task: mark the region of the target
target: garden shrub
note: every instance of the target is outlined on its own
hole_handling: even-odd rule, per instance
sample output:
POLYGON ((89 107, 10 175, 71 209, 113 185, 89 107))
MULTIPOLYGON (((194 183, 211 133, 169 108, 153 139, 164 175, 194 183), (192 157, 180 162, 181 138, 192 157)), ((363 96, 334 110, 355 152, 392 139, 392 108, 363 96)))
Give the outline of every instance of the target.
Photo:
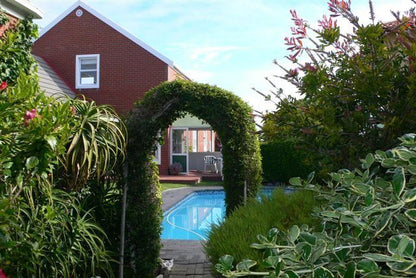
MULTIPOLYGON (((306 226, 293 226, 287 231, 272 228, 265 236, 258 236, 257 241, 250 246, 256 249, 265 250, 265 258, 263 262, 269 270, 255 275, 269 277, 416 277, 416 256, 415 252, 416 220, 416 134, 407 134, 400 138, 401 145, 387 151, 377 151, 360 160, 362 168, 352 171, 345 169, 330 174, 330 178, 325 184, 313 184, 311 179, 291 178, 291 184, 315 192, 319 202, 326 204, 316 213, 322 225, 322 229, 311 229, 306 226)), ((253 260, 244 260, 234 268, 232 256, 223 256, 215 268, 226 277, 240 277, 254 274, 250 269, 257 263, 253 260)))
POLYGON ((328 0, 328 15, 324 15, 316 24, 307 21, 295 11, 291 11, 292 22, 291 33, 285 40, 288 51, 288 63, 280 62, 280 57, 275 62, 282 70, 277 79, 272 89, 272 95, 262 94, 269 100, 273 97, 275 110, 266 114, 263 120, 263 141, 293 141, 307 153, 313 154, 307 159, 314 159, 316 165, 323 169, 316 172, 321 179, 329 172, 343 168, 352 169, 358 167, 361 155, 378 150, 386 150, 398 144, 397 137, 416 130, 416 114, 413 109, 416 105, 416 52, 414 52, 416 23, 416 19, 414 7, 403 13, 395 13, 395 21, 383 24, 376 19, 371 1, 369 13, 372 20, 370 24, 363 24, 353 12, 353 1, 341 0, 328 0), (278 83, 282 79, 295 86, 293 91, 283 92, 278 83), (297 93, 299 97, 293 97, 293 93, 297 93))
POLYGON ((305 158, 302 151, 296 148, 298 147, 295 143, 288 141, 273 141, 269 142, 265 142, 260 145, 262 158, 263 176, 263 182, 275 182, 288 183, 290 178, 296 176, 306 178, 309 173, 313 171, 312 167, 305 158))
MULTIPOLYGON (((18 22, 1 37, 0 44, 0 212, 0 261, 1 273, 11 277, 89 277, 98 275, 114 277, 110 264, 111 258, 106 246, 108 238, 103 230, 97 223, 100 210, 93 211, 93 204, 85 197, 91 192, 72 192, 68 189, 81 189, 87 179, 108 176, 125 152, 125 130, 123 124, 110 107, 97 107, 95 103, 79 99, 59 101, 40 92, 30 53, 30 48, 36 28, 29 19, 18 22), (61 186, 70 178, 69 169, 76 169, 80 172, 74 174, 81 178, 72 183, 73 187, 61 186)), ((103 200, 107 206, 118 205, 114 200, 109 200, 107 193, 103 200)))
POLYGON ((204 245, 204 249, 210 260, 214 265, 223 254, 232 254, 238 261, 247 258, 253 258, 261 260, 261 254, 249 247, 251 243, 255 241, 258 234, 268 230, 272 227, 278 227, 284 231, 293 225, 297 224, 306 223, 313 226, 317 221, 310 215, 316 204, 312 192, 300 191, 290 193, 286 193, 281 189, 276 189, 271 197, 266 196, 262 196, 261 201, 255 198, 250 200, 245 206, 241 206, 226 218, 224 222, 218 225, 213 225, 208 241, 204 245))

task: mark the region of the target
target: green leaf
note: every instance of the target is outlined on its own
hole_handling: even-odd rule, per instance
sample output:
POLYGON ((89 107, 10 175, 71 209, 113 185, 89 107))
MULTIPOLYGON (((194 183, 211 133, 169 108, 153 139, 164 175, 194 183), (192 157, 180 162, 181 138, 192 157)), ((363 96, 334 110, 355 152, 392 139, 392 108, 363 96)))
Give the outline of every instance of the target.
MULTIPOLYGON (((230 255, 223 255, 219 260, 219 264, 223 270, 230 270, 234 267, 233 266, 234 257, 230 255)), ((216 267, 218 265, 217 263, 216 267)))
POLYGON ((289 179, 289 183, 294 186, 300 186, 302 185, 302 181, 300 177, 294 177, 289 179))
POLYGON ((26 160, 26 164, 25 164, 27 169, 32 169, 38 165, 39 164, 39 160, 36 156, 32 156, 30 157, 26 160))
POLYGON ((369 169, 372 165, 374 163, 375 159, 373 154, 369 153, 366 157, 365 160, 362 160, 363 164, 362 162, 362 168, 365 169, 369 169))
POLYGON ((402 197, 402 200, 406 203, 412 202, 416 200, 416 188, 412 188, 412 189, 405 191, 402 197))
POLYGON ((416 222, 416 209, 409 209, 405 211, 405 215, 412 221, 416 222))
POLYGON ((334 278, 334 275, 327 269, 323 267, 319 267, 313 271, 313 278, 334 278))
POLYGON ((403 148, 396 148, 395 150, 394 148, 394 153, 398 156, 403 160, 408 161, 412 158, 414 158, 416 157, 416 153, 408 150, 409 149, 403 148))
POLYGON ((412 164, 411 164, 406 167, 406 168, 409 173, 413 175, 416 175, 416 165, 412 164))
POLYGON ((312 246, 308 244, 304 244, 301 249, 301 255, 304 260, 304 261, 308 262, 310 258, 312 251, 312 246))
POLYGON ((395 261, 391 262, 388 262, 386 263, 388 267, 397 272, 405 272, 407 271, 416 265, 416 262, 414 261, 408 262, 410 261, 395 261))
POLYGON ((56 149, 57 141, 56 137, 54 136, 53 136, 49 135, 51 136, 46 136, 45 138, 48 143, 53 151, 54 150, 56 149))
POLYGON ((255 261, 248 259, 244 259, 244 260, 237 264, 236 269, 238 271, 249 271, 251 267, 255 266, 257 264, 256 261, 255 261))
POLYGON ((317 243, 316 246, 313 246, 311 254, 310 259, 309 258, 310 263, 314 263, 326 252, 327 248, 327 244, 324 240, 320 239, 317 243))
POLYGON ((395 175, 394 173, 392 181, 393 187, 393 191, 397 197, 400 197, 404 189, 406 184, 405 175, 403 167, 400 167, 395 170, 395 175))
POLYGON ((343 277, 344 278, 355 278, 356 276, 356 266, 354 262, 349 262, 346 266, 346 271, 343 277))
POLYGON ((386 227, 390 221, 392 214, 389 212, 387 212, 379 216, 375 222, 375 229, 376 227, 375 237, 383 231, 386 227))
POLYGON ((395 235, 389 238, 387 248, 389 253, 401 257, 405 256, 406 257, 412 257, 415 249, 415 241, 407 236, 405 235, 395 235))
POLYGON ((276 268, 278 266, 281 261, 280 257, 276 256, 269 256, 264 260, 263 265, 264 265, 268 268, 276 268))
POLYGON ((387 159, 383 159, 381 163, 382 166, 386 168, 390 168, 395 166, 396 164, 396 160, 392 158, 385 158, 387 159))
POLYGON ((295 225, 291 227, 289 233, 289 237, 288 237, 290 242, 293 243, 296 241, 300 234, 300 230, 298 226, 296 225, 295 225))
POLYGON ((368 259, 363 259, 359 261, 357 265, 357 269, 361 272, 365 273, 378 272, 379 270, 379 268, 376 262, 372 260, 368 259))
POLYGON ((377 262, 391 262, 398 261, 394 258, 386 255, 375 253, 367 253, 362 256, 368 259, 373 260, 377 262))
POLYGON ((300 238, 303 239, 303 240, 311 245, 315 245, 316 243, 316 236, 313 235, 307 232, 301 232, 300 234, 300 238))

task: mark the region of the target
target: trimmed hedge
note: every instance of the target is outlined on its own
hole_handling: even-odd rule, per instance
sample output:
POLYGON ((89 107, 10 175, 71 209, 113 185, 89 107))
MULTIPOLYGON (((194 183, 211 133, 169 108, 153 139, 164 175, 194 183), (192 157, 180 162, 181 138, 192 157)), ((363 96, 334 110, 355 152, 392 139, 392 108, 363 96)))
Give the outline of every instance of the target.
POLYGON ((153 270, 157 268, 160 248, 161 200, 160 185, 158 181, 158 169, 152 161, 152 154, 155 148, 155 143, 162 140, 163 136, 159 132, 164 130, 178 118, 188 112, 209 123, 219 136, 223 146, 223 172, 227 214, 243 203, 244 189, 246 184, 248 195, 255 195, 261 184, 261 168, 260 149, 251 108, 237 96, 220 88, 188 81, 178 80, 172 82, 166 82, 149 91, 141 101, 137 102, 127 121, 129 140, 127 151, 128 160, 128 181, 127 238, 128 253, 126 261, 133 266, 132 275, 143 277, 154 277, 153 270))
POLYGON ((301 150, 297 149, 295 143, 286 141, 278 142, 274 141, 274 142, 261 143, 261 149, 263 172, 263 181, 268 182, 277 182, 288 183, 290 178, 296 176, 306 178, 309 173, 313 171, 313 169, 311 165, 307 163, 306 159, 301 150))
POLYGON ((250 243, 257 241, 257 235, 263 233, 272 227, 277 227, 282 230, 285 230, 296 224, 307 224, 312 226, 319 223, 316 218, 312 218, 311 213, 316 204, 314 196, 311 192, 301 191, 285 194, 282 189, 274 191, 272 197, 264 196, 260 202, 256 199, 251 199, 247 205, 236 210, 219 225, 214 225, 209 235, 209 239, 204 246, 205 251, 213 265, 217 263, 220 257, 225 254, 230 254, 238 261, 248 258, 262 260, 261 255, 258 251, 250 247, 250 243))

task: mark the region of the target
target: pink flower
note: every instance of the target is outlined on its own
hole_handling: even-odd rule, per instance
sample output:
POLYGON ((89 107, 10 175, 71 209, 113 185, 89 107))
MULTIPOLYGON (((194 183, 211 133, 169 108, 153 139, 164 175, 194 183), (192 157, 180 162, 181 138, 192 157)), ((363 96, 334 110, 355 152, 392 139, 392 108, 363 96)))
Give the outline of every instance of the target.
POLYGON ((2 269, 0 269, 0 278, 7 278, 6 274, 4 273, 2 269))
POLYGON ((1 81, 0 87, 0 91, 1 91, 7 88, 7 82, 3 81, 2 83, 1 81))
POLYGON ((338 16, 342 13, 345 13, 345 11, 349 11, 350 10, 351 2, 350 0, 346 1, 342 0, 341 1, 337 0, 329 0, 328 4, 329 10, 329 11, 333 13, 331 16, 333 17, 337 17, 338 16))
POLYGON ((73 106, 71 106, 70 109, 71 112, 74 116, 76 113, 76 108, 73 106))
POLYGON ((305 63, 304 69, 307 71, 311 72, 315 72, 317 71, 316 67, 315 67, 310 63, 305 63))
POLYGON ((35 109, 30 110, 32 111, 26 111, 24 118, 25 122, 24 120, 24 125, 27 126, 31 120, 33 120, 36 116, 37 118, 37 110, 35 109))
POLYGON ((299 73, 298 74, 298 69, 290 69, 287 74, 286 76, 291 77, 296 77, 299 73))
POLYGON ((335 29, 337 26, 337 20, 332 20, 332 17, 327 18, 326 15, 324 15, 322 20, 320 20, 318 21, 318 25, 322 27, 325 30, 331 29, 335 29))

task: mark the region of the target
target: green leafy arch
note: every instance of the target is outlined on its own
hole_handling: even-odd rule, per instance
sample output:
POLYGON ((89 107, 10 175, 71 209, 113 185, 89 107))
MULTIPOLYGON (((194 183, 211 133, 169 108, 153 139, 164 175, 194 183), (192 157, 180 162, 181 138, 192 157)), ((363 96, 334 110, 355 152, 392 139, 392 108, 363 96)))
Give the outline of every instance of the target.
POLYGON ((158 134, 160 130, 164 130, 176 120, 187 112, 209 123, 219 136, 222 142, 223 166, 223 184, 226 196, 226 202, 227 214, 243 203, 245 191, 248 196, 256 194, 261 182, 261 162, 259 144, 256 133, 252 110, 246 103, 232 93, 217 87, 181 80, 166 82, 149 91, 141 101, 137 102, 127 121, 129 139, 127 151, 128 161, 128 175, 127 182, 129 187, 127 217, 127 246, 133 247, 135 264, 142 264, 149 256, 157 258, 160 247, 161 196, 158 179, 158 173, 156 165, 152 161, 152 154, 155 148, 155 142, 160 139, 158 134))

